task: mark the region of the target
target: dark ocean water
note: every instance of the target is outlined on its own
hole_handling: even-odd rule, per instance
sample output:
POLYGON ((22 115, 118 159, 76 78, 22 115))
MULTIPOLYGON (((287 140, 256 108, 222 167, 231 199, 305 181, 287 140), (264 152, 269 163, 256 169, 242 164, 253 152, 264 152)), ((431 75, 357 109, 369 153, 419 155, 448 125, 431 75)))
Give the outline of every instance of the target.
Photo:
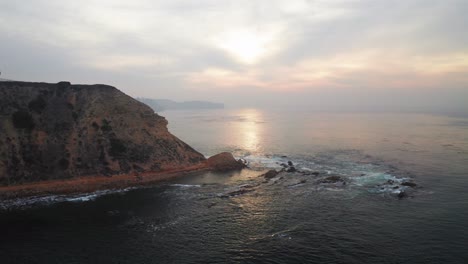
POLYGON ((468 119, 433 115, 411 114, 314 113, 300 112, 269 112, 253 109, 237 110, 195 111, 173 111, 161 113, 168 119, 170 131, 207 156, 223 151, 229 151, 249 161, 250 169, 224 174, 209 173, 177 179, 142 189, 129 189, 116 192, 102 192, 77 196, 59 196, 0 202, 0 263, 468 263, 468 119), (279 168, 290 160, 296 168, 304 172, 319 171, 319 176, 291 173, 266 182, 257 176, 269 168, 279 168), (318 183, 328 175, 341 175, 347 185, 318 183), (417 188, 395 186, 405 181, 416 182, 417 188), (409 197, 399 199, 397 194, 406 188, 409 197), (238 195, 231 195, 239 190, 249 191, 238 195))

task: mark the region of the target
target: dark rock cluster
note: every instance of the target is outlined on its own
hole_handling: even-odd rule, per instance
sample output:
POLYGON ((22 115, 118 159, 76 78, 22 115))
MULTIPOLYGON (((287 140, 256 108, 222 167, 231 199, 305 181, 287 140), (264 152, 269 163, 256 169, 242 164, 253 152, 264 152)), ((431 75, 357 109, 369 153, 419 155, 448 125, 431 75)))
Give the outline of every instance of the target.
POLYGON ((236 160, 231 153, 227 152, 222 152, 207 159, 206 161, 206 165, 210 168, 216 171, 225 171, 242 169, 246 167, 246 163, 241 160, 236 160))

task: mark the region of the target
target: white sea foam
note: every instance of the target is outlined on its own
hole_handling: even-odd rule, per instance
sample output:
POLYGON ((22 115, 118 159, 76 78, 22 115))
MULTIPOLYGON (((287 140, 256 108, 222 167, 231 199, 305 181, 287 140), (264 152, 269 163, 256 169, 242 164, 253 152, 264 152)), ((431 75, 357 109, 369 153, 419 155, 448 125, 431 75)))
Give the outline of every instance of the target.
POLYGON ((0 202, 0 209, 19 208, 28 208, 32 206, 44 205, 48 205, 56 203, 65 202, 85 202, 92 201, 99 197, 110 194, 119 193, 123 193, 133 189, 133 188, 129 188, 114 190, 102 190, 94 192, 75 195, 60 195, 40 196, 36 196, 24 198, 15 199, 7 200, 0 202))
POLYGON ((249 155, 242 158, 248 162, 249 167, 254 168, 261 168, 278 169, 282 168, 281 163, 287 163, 287 159, 279 157, 271 156, 273 157, 259 156, 253 155, 249 155))
POLYGON ((169 186, 184 188, 199 188, 202 186, 200 185, 183 184, 172 184, 169 186))
MULTIPOLYGON (((332 175, 339 175, 344 178, 347 184, 344 188, 330 188, 330 190, 337 191, 343 191, 343 189, 363 189, 373 193, 398 193, 407 187, 400 185, 408 178, 399 177, 388 172, 388 167, 377 162, 372 163, 370 160, 369 163, 355 162, 349 157, 335 157, 332 156, 323 158, 317 158, 317 161, 313 156, 309 159, 304 159, 281 156, 263 156, 249 155, 243 158, 248 161, 251 168, 258 169, 279 169, 283 168, 282 163, 286 165, 290 159, 293 163, 293 166, 304 172, 319 171, 321 176, 332 175)), ((302 186, 303 184, 293 186, 302 186)))
POLYGON ((392 182, 401 183, 401 179, 397 178, 394 176, 386 173, 378 172, 369 172, 364 174, 366 175, 353 177, 353 180, 354 184, 361 186, 374 186, 379 184, 383 184, 389 181, 394 181, 392 182))
POLYGON ((64 201, 71 202, 85 202, 95 200, 96 198, 100 196, 100 194, 91 194, 89 195, 82 196, 67 198, 65 198, 64 201))
POLYGON ((328 187, 323 189, 326 189, 324 190, 335 192, 341 192, 345 190, 341 188, 332 188, 328 187))

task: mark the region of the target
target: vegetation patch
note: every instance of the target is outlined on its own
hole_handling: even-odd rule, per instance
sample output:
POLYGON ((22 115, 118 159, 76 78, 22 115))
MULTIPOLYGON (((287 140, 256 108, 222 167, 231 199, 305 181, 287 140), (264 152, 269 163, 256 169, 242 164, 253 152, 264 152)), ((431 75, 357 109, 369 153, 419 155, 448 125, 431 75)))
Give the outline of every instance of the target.
POLYGON ((99 129, 99 125, 95 122, 94 123, 93 121, 92 126, 95 130, 98 130, 99 129))
POLYGON ((112 127, 110 126, 110 122, 105 119, 103 119, 102 122, 101 130, 104 132, 108 132, 112 131, 112 127))
POLYGON ((60 132, 70 131, 72 129, 72 125, 71 123, 63 122, 59 122, 55 123, 54 127, 55 131, 60 132))
POLYGON ((71 83, 66 81, 62 81, 58 83, 57 82, 57 87, 61 89, 63 89, 67 88, 71 86, 71 83))
POLYGON ((111 138, 110 141, 110 147, 109 154, 114 157, 120 157, 124 155, 127 150, 127 149, 123 141, 115 138, 111 138))
POLYGON ((153 147, 146 145, 138 145, 132 144, 127 148, 128 156, 129 160, 132 162, 139 162, 141 163, 148 162, 151 157, 151 156, 154 151, 153 147))
POLYGON ((30 110, 40 114, 46 108, 47 104, 47 103, 42 96, 38 96, 37 98, 31 101, 28 105, 28 106, 30 110))
POLYGON ((62 158, 61 160, 60 158, 58 165, 61 170, 65 170, 68 169, 69 165, 69 163, 68 159, 62 158))
POLYGON ((12 115, 13 125, 16 127, 14 128, 21 129, 32 130, 35 126, 35 124, 33 118, 30 113, 26 111, 21 110, 16 112, 12 115))

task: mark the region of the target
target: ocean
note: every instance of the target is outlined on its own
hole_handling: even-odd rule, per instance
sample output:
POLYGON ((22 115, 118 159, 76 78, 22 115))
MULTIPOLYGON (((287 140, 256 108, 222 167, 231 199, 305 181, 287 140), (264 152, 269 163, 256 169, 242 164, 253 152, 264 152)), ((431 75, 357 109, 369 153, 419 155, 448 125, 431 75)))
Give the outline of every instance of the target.
POLYGON ((221 173, 207 173, 175 179, 144 188, 132 188, 116 191, 102 191, 83 195, 42 197, 0 202, 0 263, 468 263, 468 122, 466 118, 441 115, 402 113, 327 113, 250 109, 224 109, 220 110, 169 111, 160 113, 168 119, 170 131, 206 156, 228 151, 248 162, 249 168, 239 172, 221 173), (281 174, 268 181, 259 176, 267 170, 289 168, 289 161, 297 171, 281 174), (331 176, 338 176, 340 181, 326 181, 331 176), (403 183, 416 183, 413 188, 403 183))

